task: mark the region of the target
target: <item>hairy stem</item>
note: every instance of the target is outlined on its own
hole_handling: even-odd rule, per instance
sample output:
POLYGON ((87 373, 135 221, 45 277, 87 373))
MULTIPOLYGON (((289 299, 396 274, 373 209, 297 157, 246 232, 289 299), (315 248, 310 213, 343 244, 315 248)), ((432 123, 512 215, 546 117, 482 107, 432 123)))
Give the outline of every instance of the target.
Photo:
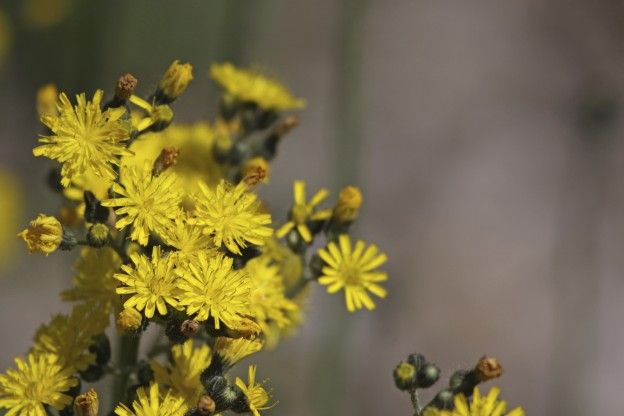
POLYGON ((421 412, 417 390, 416 389, 412 389, 411 391, 410 389, 410 396, 413 408, 414 408, 414 416, 420 416, 421 412))
MULTIPOLYGON (((140 338, 137 334, 122 334, 119 339, 119 354, 117 368, 134 368, 137 363, 140 338)), ((114 405, 125 401, 127 397, 127 392, 130 385, 130 373, 123 372, 116 376, 114 382, 113 391, 114 405)))

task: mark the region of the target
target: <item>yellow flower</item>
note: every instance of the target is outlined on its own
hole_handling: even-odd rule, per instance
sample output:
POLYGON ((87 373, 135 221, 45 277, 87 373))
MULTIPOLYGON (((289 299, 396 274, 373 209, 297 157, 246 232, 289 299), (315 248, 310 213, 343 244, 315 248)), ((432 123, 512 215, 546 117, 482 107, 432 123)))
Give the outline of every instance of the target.
POLYGON ((295 227, 303 239, 308 243, 312 241, 312 234, 306 223, 312 221, 324 220, 330 218, 332 211, 329 209, 314 212, 316 206, 326 199, 329 194, 328 190, 323 188, 316 193, 309 202, 306 202, 306 190, 304 181, 295 181, 293 187, 294 199, 294 203, 290 211, 289 217, 289 221, 285 224, 276 232, 276 236, 280 238, 284 236, 295 227))
POLYGON ((119 296, 116 293, 117 281, 112 277, 121 265, 121 260, 115 251, 109 247, 98 249, 86 247, 81 250, 80 257, 74 264, 74 270, 76 274, 73 278, 74 288, 63 291, 61 295, 63 300, 70 301, 81 301, 86 302, 94 308, 100 308, 106 311, 107 313, 111 311, 113 306, 118 303, 119 296))
POLYGON ((129 153, 123 144, 129 137, 129 126, 121 118, 125 111, 124 107, 106 110, 102 113, 101 106, 103 92, 99 89, 94 95, 92 101, 88 102, 84 93, 77 96, 77 105, 73 107, 65 93, 60 93, 58 107, 59 115, 45 115, 40 119, 54 134, 38 140, 44 144, 33 149, 33 155, 38 156, 45 156, 51 159, 57 160, 62 164, 61 175, 61 184, 65 187, 69 186, 74 177, 91 171, 98 176, 114 180, 116 175, 112 165, 119 165, 119 157, 129 153))
POLYGON ((63 195, 70 200, 79 201, 84 205, 84 191, 91 191, 99 201, 103 200, 108 197, 108 191, 113 182, 112 180, 95 175, 93 172, 89 171, 81 175, 76 175, 72 180, 69 186, 63 190, 63 195))
POLYGON ((42 86, 37 90, 36 99, 36 106, 38 115, 41 117, 48 115, 54 116, 58 114, 57 104, 58 96, 58 91, 55 85, 50 83, 42 86))
POLYGON ((56 218, 40 214, 37 218, 31 221, 29 227, 18 234, 18 237, 22 238, 26 243, 30 253, 39 252, 48 255, 58 249, 62 241, 63 233, 63 229, 61 224, 56 218))
POLYGON ((131 95, 129 99, 130 102, 144 110, 147 116, 141 119, 135 126, 138 131, 141 132, 150 128, 158 130, 161 130, 167 126, 172 122, 174 115, 173 111, 169 105, 163 104, 158 105, 156 104, 151 104, 145 100, 135 95, 131 95))
POLYGON ((252 102, 266 110, 284 111, 294 109, 299 109, 305 107, 305 101, 294 97, 282 84, 261 74, 257 71, 251 70, 240 69, 229 63, 213 63, 210 69, 210 76, 227 92, 241 101, 246 102, 252 102))
POLYGON ((266 239, 272 235, 273 230, 265 225, 271 224, 271 216, 260 212, 260 204, 255 194, 247 191, 247 186, 243 181, 234 187, 222 180, 214 191, 204 184, 200 183, 201 195, 195 197, 195 217, 192 222, 203 226, 205 234, 213 236, 215 246, 220 247, 224 245, 232 253, 241 254, 241 248, 245 248, 249 244, 254 244, 260 246, 264 245, 266 239))
POLYGON ((363 307, 372 310, 376 306, 366 291, 369 291, 378 297, 385 298, 387 291, 377 283, 387 280, 387 273, 374 270, 386 262, 387 258, 385 254, 379 252, 376 245, 371 245, 366 248, 365 243, 359 240, 352 251, 349 235, 339 235, 339 244, 330 241, 326 249, 320 249, 318 253, 326 265, 322 270, 322 275, 319 279, 319 283, 327 286, 328 293, 334 293, 344 288, 347 309, 352 312, 363 307))
POLYGON ((168 386, 172 388, 174 394, 184 398, 185 402, 190 406, 195 406, 204 389, 200 379, 201 372, 209 366, 211 357, 210 354, 210 348, 205 344, 193 349, 193 340, 190 339, 182 344, 174 345, 171 349, 172 362, 163 365, 153 359, 150 364, 154 374, 154 379, 158 384, 168 386))
POLYGON ((463 394, 456 395, 454 398, 455 409, 451 410, 440 410, 433 408, 426 408, 422 416, 525 416, 524 410, 520 407, 516 407, 507 414, 507 405, 505 401, 497 400, 501 390, 497 387, 492 387, 486 396, 481 396, 479 389, 475 387, 470 404, 463 394))
POLYGON ((145 163, 142 169, 132 168, 122 170, 121 185, 117 183, 113 184, 112 191, 118 195, 101 203, 109 207, 116 207, 115 213, 122 216, 115 224, 117 229, 122 229, 132 224, 131 240, 138 241, 141 245, 147 245, 150 231, 161 233, 166 230, 172 220, 178 217, 181 211, 179 205, 181 201, 181 194, 176 182, 176 176, 171 171, 166 171, 155 177, 151 175, 151 167, 145 163))
POLYGON ((157 383, 153 383, 149 386, 149 390, 145 387, 141 387, 136 390, 137 399, 132 404, 132 410, 124 404, 118 405, 113 412, 119 416, 183 416, 188 409, 184 402, 184 399, 176 396, 169 391, 163 396, 159 391, 159 387, 157 383))
POLYGON ((277 265, 271 263, 271 259, 266 256, 261 256, 251 260, 246 264, 245 269, 248 273, 251 279, 250 308, 252 316, 260 326, 265 334, 271 329, 270 323, 275 322, 279 328, 283 328, 289 324, 288 312, 296 309, 297 305, 285 296, 285 288, 282 279, 278 274, 279 268, 277 265))
POLYGON ((207 235, 203 233, 202 227, 190 223, 186 220, 184 214, 173 222, 168 229, 164 231, 161 235, 162 240, 169 246, 176 249, 169 254, 177 264, 181 266, 186 263, 195 259, 200 252, 204 251, 214 255, 216 252, 212 239, 207 235))
POLYGON ((5 374, 0 374, 0 408, 8 409, 6 415, 11 416, 43 416, 47 414, 44 405, 48 405, 58 410, 62 409, 72 403, 72 397, 63 393, 78 383, 76 379, 71 377, 71 369, 64 368, 59 364, 56 356, 52 354, 29 354, 27 359, 15 358, 17 369, 8 369, 5 374))
POLYGON ((152 318, 156 309, 160 315, 167 315, 167 304, 176 307, 178 303, 175 298, 176 292, 176 281, 177 277, 174 270, 175 265, 171 258, 163 257, 159 245, 153 248, 151 259, 143 254, 135 253, 131 254, 130 258, 134 266, 122 265, 121 270, 125 273, 118 273, 113 276, 125 285, 117 288, 117 294, 132 295, 124 303, 125 308, 135 307, 139 311, 144 310, 146 318, 152 318))
POLYGON ((359 188, 352 186, 344 187, 339 194, 338 201, 331 216, 340 222, 347 222, 355 220, 359 213, 359 209, 362 203, 362 196, 359 188))
POLYGON ((270 398, 268 393, 261 384, 256 384, 255 380, 256 370, 256 365, 251 365, 248 370, 248 381, 247 385, 242 379, 236 377, 236 384, 243 392, 248 399, 249 403, 249 409, 254 416, 260 416, 260 410, 264 410, 269 409, 275 405, 266 406, 270 398))
POLYGON ((187 268, 176 269, 183 280, 177 283, 181 292, 179 296, 180 305, 185 306, 188 315, 199 321, 204 321, 210 317, 215 320, 215 328, 219 329, 221 321, 229 328, 244 315, 249 315, 249 293, 251 288, 248 276, 243 270, 232 270, 233 259, 220 254, 210 257, 204 252, 200 252, 195 261, 189 263, 187 268))
POLYGON ((135 331, 141 326, 142 322, 142 314, 132 307, 128 307, 123 309, 117 316, 116 323, 118 331, 124 332, 135 331))
POLYGON ((59 364, 75 371, 82 371, 95 362, 95 355, 88 350, 94 336, 102 333, 108 324, 109 315, 104 311, 92 308, 89 304, 82 304, 75 307, 69 316, 60 314, 53 317, 49 324, 41 326, 37 331, 32 349, 32 353, 52 353, 59 357, 59 364))
POLYGON ((182 64, 178 60, 174 60, 164 75, 159 84, 159 89, 164 94, 168 101, 172 101, 179 97, 186 89, 193 78, 192 71, 193 67, 190 63, 182 64))
POLYGON ((263 255, 269 257, 273 263, 277 264, 279 268, 279 274, 282 278, 287 289, 294 287, 299 281, 302 276, 303 268, 302 258, 280 242, 277 238, 270 238, 267 242, 263 250, 263 255))
POLYGON ((73 407, 74 411, 74 415, 79 416, 98 416, 99 408, 99 399, 97 393, 95 389, 91 388, 85 393, 79 395, 75 398, 73 407))
POLYGON ((214 346, 215 352, 219 355, 226 367, 230 367, 248 356, 261 350, 264 344, 262 340, 258 339, 249 340, 241 338, 217 337, 214 346))

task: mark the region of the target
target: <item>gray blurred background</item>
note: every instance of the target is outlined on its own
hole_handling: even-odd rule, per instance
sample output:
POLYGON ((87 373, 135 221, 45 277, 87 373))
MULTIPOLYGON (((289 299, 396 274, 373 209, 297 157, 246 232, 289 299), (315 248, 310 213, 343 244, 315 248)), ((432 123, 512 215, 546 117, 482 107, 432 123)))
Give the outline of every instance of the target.
MULTIPOLYGON (((328 296, 317 286, 304 327, 297 336, 282 343, 276 351, 258 355, 259 378, 269 378, 279 404, 269 415, 410 415, 409 397, 393 388, 391 369, 410 352, 420 351, 444 369, 442 385, 455 369, 471 366, 484 353, 499 357, 507 372, 497 381, 510 405, 523 405, 529 415, 622 415, 624 280, 624 208, 622 118, 624 38, 624 3, 618 0, 435 1, 399 0, 169 1, 1 0, 0 7, 8 17, 13 39, 0 71, 0 167, 12 170, 21 183, 24 208, 18 227, 40 212, 53 212, 59 205, 42 180, 50 164, 30 154, 39 130, 33 99, 38 86, 51 81, 70 93, 111 88, 118 75, 129 71, 139 78, 139 92, 149 93, 173 58, 194 63, 194 83, 176 105, 177 121, 193 121, 214 115, 217 90, 206 75, 210 61, 221 60, 267 68, 309 102, 298 129, 286 139, 274 167, 271 185, 263 192, 281 217, 291 200, 291 181, 305 178, 311 189, 326 185, 334 192, 352 182, 363 188, 365 203, 354 235, 378 244, 389 255, 389 297, 373 312, 347 313, 341 296, 328 296)), ((19 244, 11 265, 5 265, 0 280, 0 371, 12 365, 12 358, 27 351, 36 327, 56 311, 67 310, 56 294, 69 284, 72 253, 30 257, 19 244)))

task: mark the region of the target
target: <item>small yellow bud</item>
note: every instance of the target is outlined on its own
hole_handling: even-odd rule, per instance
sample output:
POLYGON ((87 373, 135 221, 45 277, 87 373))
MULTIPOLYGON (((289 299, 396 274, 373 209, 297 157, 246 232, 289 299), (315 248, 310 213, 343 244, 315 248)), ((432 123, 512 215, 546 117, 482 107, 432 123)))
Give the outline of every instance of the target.
POLYGON ((395 369, 393 373, 395 383, 398 388, 402 390, 407 390, 411 389, 415 387, 416 379, 416 368, 412 364, 405 362, 401 362, 395 369))
POLYGON ((58 98, 58 90, 54 84, 46 84, 38 89, 37 93, 36 100, 37 111, 40 117, 48 115, 56 115, 58 111, 56 106, 58 98))
POLYGON ((77 396, 74 401, 74 415, 79 416, 97 416, 99 411, 99 401, 97 393, 92 387, 90 390, 83 394, 77 396))
POLYGON ((102 223, 96 223, 91 226, 88 231, 87 236, 87 241, 90 246, 98 248, 106 245, 109 239, 110 233, 108 226, 102 223))
POLYGON ((479 381, 484 382, 501 376, 503 372, 503 368, 499 361, 495 358, 491 357, 483 356, 478 362, 474 369, 479 380, 479 381))
POLYGON ((22 238, 26 243, 30 253, 39 252, 48 255, 58 249, 62 241, 63 235, 63 229, 61 224, 56 218, 40 214, 37 218, 31 221, 29 227, 18 234, 18 237, 22 238))
POLYGON ((125 308, 119 313, 116 321, 117 327, 120 331, 125 332, 133 331, 137 330, 140 326, 142 322, 142 316, 140 312, 130 306, 129 308, 125 308))
POLYGON ((349 222, 354 220, 358 217, 359 209, 362 204, 362 196, 360 190, 356 187, 352 186, 348 186, 342 189, 338 197, 338 201, 333 213, 334 218, 341 222, 349 222))
POLYGON ((192 69, 192 65, 188 63, 182 65, 178 60, 174 60, 165 73, 159 84, 160 91, 171 101, 175 100, 177 98, 185 91, 189 84, 193 80, 192 69))
POLYGON ((258 177, 259 181, 263 183, 268 183, 269 179, 270 171, 270 166, 266 159, 259 157, 254 157, 245 162, 242 173, 243 179, 251 176, 258 177))
POLYGON ((199 399, 197 405, 197 411, 200 416, 210 416, 215 412, 216 408, 216 404, 214 400, 210 396, 206 395, 202 395, 199 399))

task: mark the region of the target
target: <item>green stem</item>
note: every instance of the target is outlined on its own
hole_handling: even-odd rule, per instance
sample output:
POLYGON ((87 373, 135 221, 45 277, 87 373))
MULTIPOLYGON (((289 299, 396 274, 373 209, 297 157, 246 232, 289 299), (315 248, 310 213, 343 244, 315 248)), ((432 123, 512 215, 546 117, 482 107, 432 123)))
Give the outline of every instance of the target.
POLYGON ((418 395, 416 389, 412 389, 414 390, 410 390, 410 396, 413 408, 414 408, 414 416, 420 416, 421 412, 418 395))
MULTIPOLYGON (((134 368, 137 363, 140 338, 137 334, 122 334, 119 339, 119 355, 117 367, 118 369, 134 368)), ((130 384, 130 373, 123 372, 114 378, 115 380, 113 389, 114 405, 126 401, 128 388, 130 384)))

